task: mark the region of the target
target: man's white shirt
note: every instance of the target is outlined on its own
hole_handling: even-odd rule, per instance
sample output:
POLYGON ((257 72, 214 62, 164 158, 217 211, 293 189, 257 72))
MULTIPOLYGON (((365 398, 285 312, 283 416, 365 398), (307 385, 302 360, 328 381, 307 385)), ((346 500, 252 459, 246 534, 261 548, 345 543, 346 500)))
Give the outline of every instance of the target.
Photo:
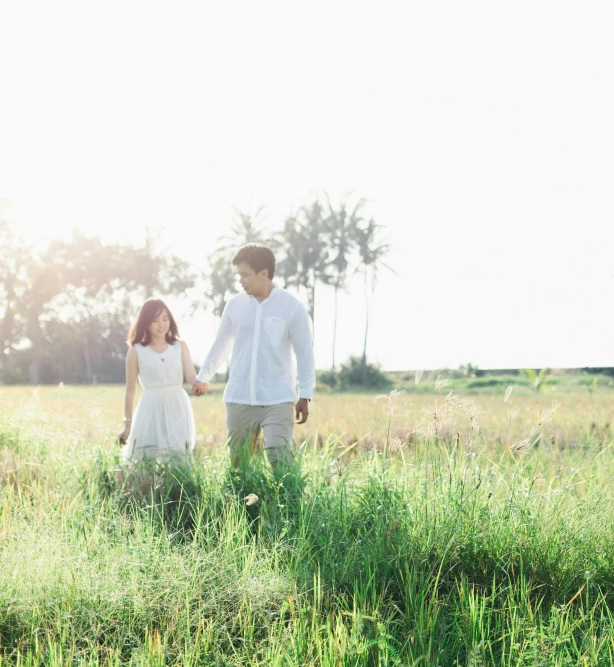
POLYGON ((199 381, 208 382, 227 359, 232 345, 228 382, 223 397, 223 402, 265 406, 297 401, 297 373, 298 369, 298 397, 311 399, 315 385, 315 364, 313 352, 311 322, 304 306, 298 299, 285 290, 275 286, 268 297, 261 302, 245 293, 238 294, 229 300, 223 312, 218 333, 198 375, 199 381))

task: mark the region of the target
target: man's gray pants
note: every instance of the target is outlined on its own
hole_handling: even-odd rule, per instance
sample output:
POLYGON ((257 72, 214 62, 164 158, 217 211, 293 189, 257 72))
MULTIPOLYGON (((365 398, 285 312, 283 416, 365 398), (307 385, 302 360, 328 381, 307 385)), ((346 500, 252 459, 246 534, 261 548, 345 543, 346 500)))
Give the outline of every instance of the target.
POLYGON ((290 402, 269 406, 256 406, 233 403, 226 403, 226 422, 228 433, 230 454, 233 465, 237 466, 240 460, 241 450, 247 442, 254 443, 261 430, 264 437, 264 449, 270 462, 273 467, 282 462, 289 466, 293 461, 292 437, 294 422, 294 404, 290 402))

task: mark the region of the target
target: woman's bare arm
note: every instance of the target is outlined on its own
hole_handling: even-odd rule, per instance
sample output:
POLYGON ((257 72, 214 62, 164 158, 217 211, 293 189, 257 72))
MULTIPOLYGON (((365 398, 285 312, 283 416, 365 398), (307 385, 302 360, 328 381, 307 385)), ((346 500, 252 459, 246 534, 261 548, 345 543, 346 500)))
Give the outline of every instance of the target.
POLYGON ((196 374, 188 347, 184 340, 180 341, 181 346, 182 360, 183 372, 187 383, 193 386, 197 382, 197 378, 196 374))
POLYGON ((130 346, 126 358, 126 385, 124 407, 124 427, 117 438, 124 443, 130 432, 136 394, 138 374, 138 357, 136 349, 130 346))

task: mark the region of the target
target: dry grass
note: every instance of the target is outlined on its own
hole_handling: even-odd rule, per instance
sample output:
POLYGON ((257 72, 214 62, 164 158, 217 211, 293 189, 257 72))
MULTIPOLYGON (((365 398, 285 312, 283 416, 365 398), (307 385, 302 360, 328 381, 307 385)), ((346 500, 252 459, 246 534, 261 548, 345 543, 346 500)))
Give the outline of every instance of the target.
POLYGON ((29 459, 7 448, 0 448, 0 487, 8 485, 21 492, 29 490, 34 482, 39 479, 39 469, 40 463, 34 459, 29 459))
MULTIPOLYGON (((539 436, 538 446, 546 445, 561 449, 582 445, 585 439, 605 442, 613 437, 612 396, 609 392, 567 394, 555 403, 551 394, 537 394, 530 396, 499 395, 483 396, 457 396, 452 381, 446 388, 447 394, 428 394, 394 393, 386 400, 367 394, 330 394, 317 396, 311 405, 311 413, 307 425, 295 427, 295 438, 311 447, 333 439, 343 448, 356 443, 364 450, 381 448, 387 439, 399 446, 409 446, 423 436, 442 438, 472 447, 487 440, 490 445, 514 448, 515 444, 539 436), (551 419, 556 410, 556 420, 551 419)), ((54 387, 0 387, 0 410, 11 417, 17 428, 22 427, 22 435, 32 442, 63 441, 64 454, 78 455, 85 445, 99 444, 112 451, 115 447, 115 434, 120 430, 123 405, 123 386, 54 387)), ((224 408, 218 387, 216 392, 204 398, 192 398, 197 427, 197 453, 206 457, 226 441, 224 408)), ((2 464, 8 475, 12 464, 8 461, 2 464)))

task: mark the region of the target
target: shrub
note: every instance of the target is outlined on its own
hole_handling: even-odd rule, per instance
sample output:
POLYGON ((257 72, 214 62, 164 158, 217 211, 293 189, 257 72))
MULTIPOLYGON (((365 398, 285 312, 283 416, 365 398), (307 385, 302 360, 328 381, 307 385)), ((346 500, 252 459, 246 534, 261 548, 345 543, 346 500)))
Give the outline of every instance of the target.
POLYGON ((363 365, 360 357, 352 356, 342 365, 338 375, 339 384, 341 388, 358 387, 380 388, 389 386, 391 382, 387 375, 381 371, 379 366, 367 363, 363 365))
POLYGON ((528 386, 529 382, 524 378, 514 378, 513 380, 508 376, 485 376, 469 380, 466 384, 467 389, 485 388, 492 387, 506 387, 511 384, 528 386))
POLYGON ((337 383, 337 374, 332 370, 326 370, 324 371, 318 371, 316 377, 317 383, 319 384, 326 385, 330 387, 334 387, 337 383))
POLYGON ((136 510, 136 514, 144 513, 150 516, 154 523, 165 525, 168 529, 189 535, 198 520, 199 507, 207 504, 208 489, 207 480, 203 477, 201 469, 181 461, 148 459, 125 465, 117 465, 116 456, 108 456, 100 452, 93 458, 91 468, 83 474, 81 480, 84 490, 90 494, 90 499, 95 502, 96 498, 109 499, 120 509, 130 514, 136 510))

